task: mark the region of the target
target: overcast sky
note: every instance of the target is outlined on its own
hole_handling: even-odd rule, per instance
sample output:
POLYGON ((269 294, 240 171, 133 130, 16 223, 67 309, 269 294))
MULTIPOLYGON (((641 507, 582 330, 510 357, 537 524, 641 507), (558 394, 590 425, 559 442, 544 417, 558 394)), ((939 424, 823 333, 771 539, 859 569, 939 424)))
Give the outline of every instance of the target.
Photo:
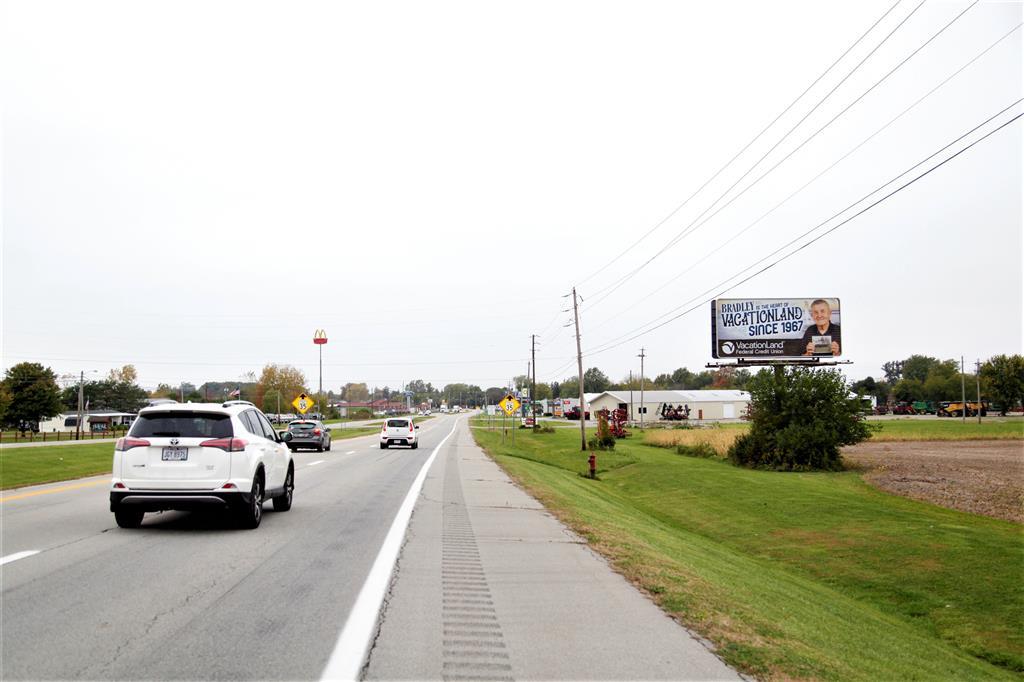
MULTIPOLYGON (((730 297, 835 297, 841 299, 844 352, 850 377, 879 376, 881 363, 916 353, 973 360, 1022 348, 1022 120, 1013 122, 940 168, 771 269, 731 289, 753 264, 928 157, 1023 96, 1020 28, 776 210, 750 226, 1021 23, 1021 2, 979 2, 880 84, 866 92, 972 2, 903 0, 772 127, 690 202, 675 210, 789 105, 894 4, 887 2, 297 2, 3 2, 2 277, 2 365, 33 359, 65 374, 135 364, 143 384, 234 380, 271 362, 297 365, 317 384, 316 328, 325 328, 324 386, 336 390, 348 380, 395 387, 411 379, 497 386, 526 371, 532 332, 539 335, 538 380, 559 380, 575 372, 566 293, 576 284, 581 295, 584 362, 617 379, 639 369, 639 348, 646 348, 648 376, 686 366, 697 371, 711 360, 709 298, 730 297), (631 333, 675 308, 694 311, 638 339, 631 333), (810 137, 810 141, 721 211, 713 213, 810 137), (675 236, 687 235, 644 266, 675 236)), ((824 227, 831 227, 1024 111, 1019 104, 824 227)))

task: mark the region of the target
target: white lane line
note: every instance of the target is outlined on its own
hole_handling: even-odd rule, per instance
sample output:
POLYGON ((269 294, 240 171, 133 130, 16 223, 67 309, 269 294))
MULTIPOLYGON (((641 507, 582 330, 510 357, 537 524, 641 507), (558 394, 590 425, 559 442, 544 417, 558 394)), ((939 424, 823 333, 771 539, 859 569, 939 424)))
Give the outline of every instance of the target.
POLYGON ((457 421, 449 432, 435 448, 423 465, 412 484, 394 519, 371 569, 359 593, 327 664, 321 676, 321 680, 335 680, 354 681, 358 679, 376 629, 378 616, 383 603, 414 506, 428 471, 440 449, 456 430, 457 421))
POLYGON ((347 451, 345 454, 347 455, 354 454, 357 452, 353 450, 354 451, 347 451))
POLYGON ((324 462, 326 460, 318 460, 307 464, 307 466, 314 466, 324 462))
POLYGON ((40 550, 31 550, 19 552, 0 558, 0 565, 4 565, 11 562, 38 554, 40 550))

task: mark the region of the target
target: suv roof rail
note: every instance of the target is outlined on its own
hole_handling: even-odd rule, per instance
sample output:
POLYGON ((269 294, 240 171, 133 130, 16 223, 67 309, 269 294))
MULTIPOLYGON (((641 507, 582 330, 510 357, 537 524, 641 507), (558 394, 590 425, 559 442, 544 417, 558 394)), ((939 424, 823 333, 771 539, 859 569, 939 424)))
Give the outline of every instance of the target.
POLYGON ((222 403, 222 407, 227 407, 233 405, 245 405, 255 407, 255 404, 250 401, 240 400, 229 400, 222 403))

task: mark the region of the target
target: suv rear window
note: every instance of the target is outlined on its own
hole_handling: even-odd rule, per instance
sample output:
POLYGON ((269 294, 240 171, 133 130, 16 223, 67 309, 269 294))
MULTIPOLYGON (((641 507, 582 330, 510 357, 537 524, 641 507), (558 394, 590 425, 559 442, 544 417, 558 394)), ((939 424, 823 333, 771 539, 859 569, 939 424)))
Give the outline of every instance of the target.
POLYGON ((129 434, 134 437, 169 437, 224 438, 234 436, 229 415, 225 414, 200 412, 172 411, 174 412, 153 412, 140 415, 135 421, 129 434))
POLYGON ((402 419, 393 419, 387 421, 387 426, 391 428, 405 428, 409 426, 409 421, 402 419))
POLYGON ((288 428, 290 431, 301 430, 311 430, 315 427, 315 423, 305 422, 300 423, 295 423, 289 424, 288 428))

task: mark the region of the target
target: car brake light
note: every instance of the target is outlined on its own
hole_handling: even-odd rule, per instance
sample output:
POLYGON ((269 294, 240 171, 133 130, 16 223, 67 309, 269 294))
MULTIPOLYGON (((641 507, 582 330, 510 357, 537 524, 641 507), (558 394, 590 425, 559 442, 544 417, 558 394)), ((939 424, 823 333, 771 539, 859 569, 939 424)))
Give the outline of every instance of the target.
POLYGON ((238 487, 234 484, 229 482, 225 483, 222 487, 222 489, 235 489, 238 487))
POLYGON ((414 429, 413 422, 411 421, 409 423, 409 427, 411 433, 414 429))
POLYGON ((317 435, 317 436, 321 435, 321 430, 318 428, 317 428, 313 430, 313 435, 317 435))
POLYGON ((129 437, 122 437, 117 440, 115 446, 115 451, 126 451, 135 447, 141 447, 150 446, 151 444, 148 440, 129 437))
POLYGON ((238 438, 221 438, 217 439, 213 439, 201 442, 199 447, 206 447, 222 449, 227 452, 239 452, 244 451, 247 443, 245 440, 238 438))
POLYGON ((117 482, 112 486, 116 489, 125 489, 126 487, 123 483, 119 482, 117 482))

